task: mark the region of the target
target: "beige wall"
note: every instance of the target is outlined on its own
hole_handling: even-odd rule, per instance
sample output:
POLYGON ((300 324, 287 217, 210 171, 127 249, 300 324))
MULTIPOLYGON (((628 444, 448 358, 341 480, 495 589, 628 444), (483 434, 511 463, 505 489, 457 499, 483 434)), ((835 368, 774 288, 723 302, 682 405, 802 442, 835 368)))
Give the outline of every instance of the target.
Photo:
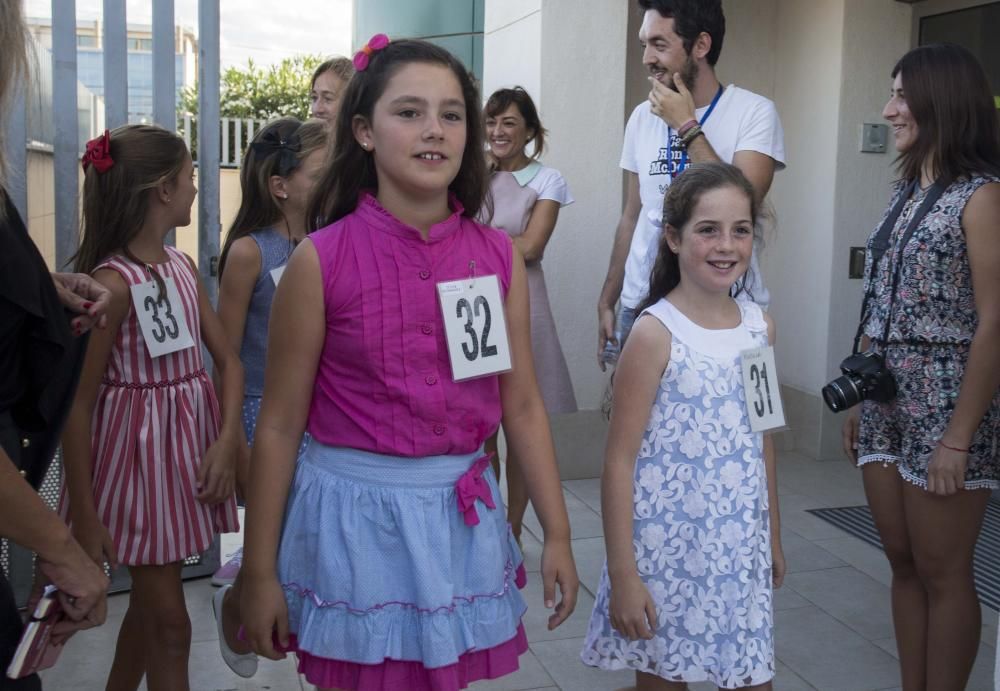
POLYGON ((541 76, 541 36, 542 0, 507 0, 503 2, 486 2, 484 21, 484 45, 489 45, 490 59, 484 62, 483 71, 482 96, 484 101, 497 89, 519 85, 525 88, 535 101, 539 109, 543 108, 540 84, 541 76))
MULTIPOLYGON (((605 273, 622 197, 622 178, 618 165, 624 128, 625 71, 628 54, 628 16, 621 3, 604 0, 544 0, 542 11, 541 84, 543 96, 543 120, 550 131, 550 149, 545 162, 563 172, 577 201, 561 211, 558 226, 546 251, 544 264, 551 303, 581 409, 598 409, 606 384, 606 375, 597 368, 596 303, 605 273)), ((488 46, 484 52, 484 65, 490 62, 488 46)))
MULTIPOLYGON (((842 69, 844 86, 841 90, 839 108, 839 142, 837 150, 830 299, 825 310, 828 323, 828 349, 825 364, 826 380, 839 374, 838 363, 849 353, 857 327, 862 295, 862 280, 848 278, 849 247, 864 246, 888 201, 890 183, 895 177, 893 162, 895 155, 890 131, 887 153, 880 154, 859 152, 862 123, 884 123, 881 113, 891 86, 890 72, 894 64, 910 47, 911 6, 890 0, 845 0, 842 69)), ((828 412, 818 400, 815 404, 822 420, 818 455, 825 457, 840 456, 840 419, 828 412)))
POLYGON ((55 264, 55 239, 54 228, 55 212, 53 158, 51 153, 29 149, 27 156, 27 176, 26 180, 28 193, 27 208, 27 223, 29 234, 39 249, 51 269, 55 264))
POLYGON ((816 394, 825 382, 828 332, 827 309, 830 299, 830 286, 838 130, 844 0, 813 0, 807 4, 796 0, 778 0, 774 33, 774 98, 784 127, 787 169, 776 174, 770 197, 776 211, 777 225, 762 256, 762 267, 772 298, 771 312, 778 329, 777 362, 783 383, 816 394))

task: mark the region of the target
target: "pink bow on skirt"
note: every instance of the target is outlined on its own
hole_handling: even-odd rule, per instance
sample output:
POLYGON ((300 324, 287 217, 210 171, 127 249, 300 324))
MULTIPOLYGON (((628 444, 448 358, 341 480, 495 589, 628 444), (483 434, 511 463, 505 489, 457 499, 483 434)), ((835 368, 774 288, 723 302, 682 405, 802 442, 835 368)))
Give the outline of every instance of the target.
POLYGON ((463 513, 464 521, 467 526, 474 526, 479 524, 480 520, 475 505, 476 499, 480 499, 489 509, 495 509, 496 505, 494 501, 487 481, 483 479, 482 475, 490 466, 490 455, 484 455, 475 461, 471 467, 458 479, 455 486, 459 511, 463 513))

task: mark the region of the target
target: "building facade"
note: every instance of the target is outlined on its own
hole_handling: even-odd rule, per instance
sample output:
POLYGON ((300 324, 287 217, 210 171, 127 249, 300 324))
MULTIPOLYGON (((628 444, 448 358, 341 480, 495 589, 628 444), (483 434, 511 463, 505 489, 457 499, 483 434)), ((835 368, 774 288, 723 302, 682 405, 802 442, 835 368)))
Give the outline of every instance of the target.
MULTIPOLYGON (((128 24, 127 29, 128 120, 133 123, 153 123, 153 81, 152 26, 143 24, 128 24)), ((78 79, 82 85, 99 98, 103 98, 104 90, 103 53, 103 33, 101 20, 78 20, 76 37, 78 79)), ((194 85, 197 77, 197 64, 198 44, 194 32, 187 28, 178 26, 174 28, 175 58, 175 80, 178 106, 183 89, 194 85)), ((28 18, 29 29, 39 45, 51 51, 52 42, 51 19, 28 18)))

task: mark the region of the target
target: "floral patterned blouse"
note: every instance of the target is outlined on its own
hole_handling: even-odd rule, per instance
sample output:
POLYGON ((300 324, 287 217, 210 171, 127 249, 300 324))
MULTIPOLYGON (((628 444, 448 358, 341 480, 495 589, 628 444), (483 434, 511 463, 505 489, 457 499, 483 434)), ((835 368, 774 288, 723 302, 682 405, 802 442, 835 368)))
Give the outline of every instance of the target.
MULTIPOLYGON (((901 267, 897 293, 893 306, 888 341, 915 344, 940 344, 969 345, 979 322, 975 307, 968 253, 962 222, 963 211, 972 194, 984 184, 1000 181, 999 177, 975 176, 953 182, 923 219, 901 252, 901 267)), ((890 235, 889 246, 875 270, 873 296, 863 332, 874 340, 881 341, 890 304, 892 277, 892 260, 899 261, 899 241, 927 192, 918 188, 905 205, 890 235)), ((878 229, 908 187, 905 180, 894 185, 892 200, 868 241, 864 288, 867 295, 871 280, 872 244, 878 229)))

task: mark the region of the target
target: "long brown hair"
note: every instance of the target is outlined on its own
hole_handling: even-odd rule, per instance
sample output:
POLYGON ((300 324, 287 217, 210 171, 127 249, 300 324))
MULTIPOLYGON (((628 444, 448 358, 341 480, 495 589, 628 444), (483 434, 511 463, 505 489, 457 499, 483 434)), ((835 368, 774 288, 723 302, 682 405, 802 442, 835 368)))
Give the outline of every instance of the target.
MULTIPOLYGON (((29 71, 29 58, 28 54, 29 36, 22 17, 21 2, 17 0, 6 2, 0 2, 0 188, 5 188, 7 177, 7 166, 5 155, 6 118, 15 85, 26 84, 29 71)), ((0 221, 5 213, 4 205, 0 204, 0 221)))
POLYGON ((375 105, 392 77, 405 65, 413 63, 437 64, 450 68, 459 82, 465 100, 467 136, 460 170, 449 187, 464 208, 463 215, 474 218, 483 204, 486 193, 488 176, 486 160, 483 154, 484 137, 482 120, 478 111, 479 98, 477 88, 465 67, 448 51, 430 43, 418 40, 398 40, 371 54, 367 69, 355 73, 348 85, 341 103, 334 132, 332 156, 328 157, 325 171, 317 186, 307 217, 313 230, 331 224, 355 210, 361 190, 377 190, 377 176, 373 157, 360 146, 353 133, 354 116, 361 116, 371 121, 375 105))
MULTIPOLYGON (((759 207, 753 188, 739 168, 727 163, 715 162, 691 165, 671 182, 664 199, 663 210, 663 225, 657 257, 650 278, 648 292, 636 311, 636 315, 668 294, 679 285, 681 279, 678 256, 668 245, 666 228, 669 224, 679 235, 689 222, 703 194, 716 189, 734 187, 745 194, 749 202, 754 231, 755 240, 759 238, 759 230, 757 226, 759 207)), ((745 276, 739 282, 736 290, 737 294, 743 290, 745 276)))
POLYGON ((221 281, 229 252, 234 242, 256 230, 272 226, 284 218, 282 208, 271 193, 270 178, 275 175, 286 178, 292 175, 306 157, 327 146, 328 130, 325 122, 314 119, 303 122, 291 116, 275 120, 259 130, 247 147, 240 172, 241 204, 234 220, 228 230, 220 258, 218 274, 221 281))
POLYGON ((905 101, 918 127, 917 139, 908 150, 900 154, 896 160, 899 173, 906 180, 920 179, 923 164, 929 160, 934 175, 954 179, 975 174, 1000 175, 1000 123, 988 78, 975 56, 963 47, 952 44, 932 44, 912 49, 896 63, 891 74, 893 79, 900 74, 905 101))
MULTIPOLYGON (((119 251, 136 264, 143 264, 128 251, 129 244, 141 230, 149 207, 150 194, 161 183, 175 180, 187 160, 188 152, 183 139, 174 133, 155 125, 125 125, 110 132, 110 155, 115 163, 102 174, 91 164, 84 174, 81 234, 80 246, 73 258, 77 272, 91 273, 103 259, 119 251)), ((154 271, 154 276, 162 289, 162 282, 154 271)))

